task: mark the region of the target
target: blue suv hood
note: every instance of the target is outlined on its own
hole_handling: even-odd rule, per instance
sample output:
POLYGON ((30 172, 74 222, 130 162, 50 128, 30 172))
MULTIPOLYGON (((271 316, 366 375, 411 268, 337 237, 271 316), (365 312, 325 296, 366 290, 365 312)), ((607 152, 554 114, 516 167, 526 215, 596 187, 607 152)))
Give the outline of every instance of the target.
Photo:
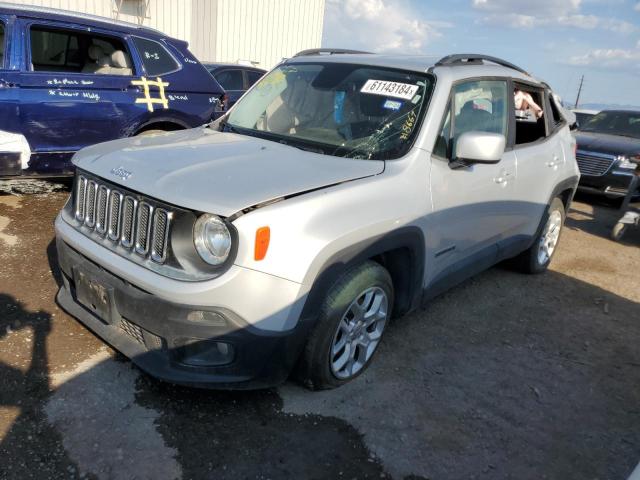
POLYGON ((74 156, 73 162, 78 167, 126 188, 171 204, 199 211, 228 216, 249 207, 278 198, 382 173, 384 169, 384 161, 350 159, 309 152, 275 142, 231 133, 221 133, 205 127, 183 131, 135 137, 103 143, 83 149, 74 156))

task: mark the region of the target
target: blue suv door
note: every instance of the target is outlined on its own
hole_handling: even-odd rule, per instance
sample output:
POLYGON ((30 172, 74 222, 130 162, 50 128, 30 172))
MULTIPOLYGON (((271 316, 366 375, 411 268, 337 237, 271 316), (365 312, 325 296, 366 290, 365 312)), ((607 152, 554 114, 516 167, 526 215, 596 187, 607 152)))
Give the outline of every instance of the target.
POLYGON ((18 50, 13 39, 12 34, 14 27, 15 17, 8 15, 0 15, 0 176, 11 176, 20 174, 23 166, 29 161, 29 146, 21 135, 16 120, 18 93, 17 85, 19 72, 15 64, 15 58, 14 51, 18 50))
POLYGON ((68 173, 71 167, 68 160, 73 153, 84 146, 131 135, 132 119, 145 110, 143 105, 136 104, 137 90, 133 84, 137 70, 128 37, 114 32, 66 23, 31 20, 21 20, 24 31, 26 57, 20 79, 20 122, 22 131, 30 145, 32 154, 28 169, 34 173, 68 173))

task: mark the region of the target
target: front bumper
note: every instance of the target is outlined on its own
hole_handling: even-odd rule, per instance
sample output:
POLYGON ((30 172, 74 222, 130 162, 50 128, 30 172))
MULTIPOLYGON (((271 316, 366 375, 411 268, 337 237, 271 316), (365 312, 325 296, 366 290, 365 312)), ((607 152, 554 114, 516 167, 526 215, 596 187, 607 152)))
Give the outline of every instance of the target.
POLYGON ((284 382, 294 366, 301 351, 308 332, 309 322, 298 322, 295 328, 284 332, 265 331, 250 324, 231 310, 219 307, 180 304, 162 299, 133 285, 101 267, 71 247, 63 239, 57 238, 58 259, 63 275, 63 284, 58 293, 57 299, 61 307, 150 375, 172 383, 199 387, 239 389, 265 388, 284 382), (223 365, 196 365, 185 361, 183 346, 186 339, 193 345, 220 342, 231 347, 233 354, 230 362, 223 365), (97 308, 80 299, 76 281, 81 276, 90 280, 92 287, 98 284, 105 295, 107 308, 97 308), (207 312, 213 315, 204 320, 190 318, 191 312, 207 312))
POLYGON ((579 190, 600 194, 611 197, 624 197, 627 193, 628 188, 631 181, 635 174, 633 170, 617 169, 614 168, 602 176, 595 176, 582 174, 580 179, 579 190))

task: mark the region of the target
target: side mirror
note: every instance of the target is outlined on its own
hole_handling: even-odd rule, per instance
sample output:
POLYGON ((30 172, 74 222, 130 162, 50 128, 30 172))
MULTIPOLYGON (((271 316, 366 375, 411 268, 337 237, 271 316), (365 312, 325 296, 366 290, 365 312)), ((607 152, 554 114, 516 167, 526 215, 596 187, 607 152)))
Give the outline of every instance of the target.
POLYGON ((457 162, 463 162, 469 164, 477 163, 488 164, 494 164, 499 162, 502 158, 504 154, 506 145, 506 139, 504 135, 492 133, 475 131, 471 131, 462 134, 458 139, 456 145, 455 158, 457 162))

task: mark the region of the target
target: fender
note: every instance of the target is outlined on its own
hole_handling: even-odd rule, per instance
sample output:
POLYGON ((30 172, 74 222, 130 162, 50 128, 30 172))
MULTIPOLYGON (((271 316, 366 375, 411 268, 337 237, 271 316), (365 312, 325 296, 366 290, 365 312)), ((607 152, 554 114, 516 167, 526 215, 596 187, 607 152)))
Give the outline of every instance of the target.
POLYGON ((388 269, 394 281, 396 300, 393 313, 397 316, 407 313, 419 305, 422 293, 422 285, 425 262, 425 239, 422 230, 416 226, 407 226, 376 237, 359 242, 335 254, 326 261, 320 269, 311 287, 300 318, 303 323, 315 321, 325 294, 336 281, 352 267, 369 259, 377 259, 388 269), (397 262, 397 258, 390 258, 389 253, 395 251, 404 257, 402 262, 397 262), (408 276, 403 269, 409 268, 408 276))
MULTIPOLYGON (((573 176, 564 180, 557 184, 551 194, 547 203, 547 207, 550 206, 553 200, 558 197, 562 198, 565 202, 565 214, 568 212, 577 188, 579 180, 579 176, 573 176), (567 190, 571 191, 570 195, 565 200, 561 194, 567 190)), ((541 234, 542 230, 545 226, 548 219, 547 214, 547 210, 545 209, 539 225, 534 236, 531 239, 526 248, 530 248, 533 244, 536 238, 541 234)))

